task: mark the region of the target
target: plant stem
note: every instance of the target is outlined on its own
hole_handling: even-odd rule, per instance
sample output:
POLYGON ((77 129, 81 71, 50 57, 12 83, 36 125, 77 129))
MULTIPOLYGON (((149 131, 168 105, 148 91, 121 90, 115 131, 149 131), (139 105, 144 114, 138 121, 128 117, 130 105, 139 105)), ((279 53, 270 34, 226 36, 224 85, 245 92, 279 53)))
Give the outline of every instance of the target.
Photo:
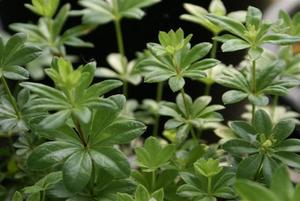
POLYGON ((204 95, 209 95, 210 93, 211 88, 212 84, 208 83, 207 83, 205 87, 204 95))
MULTIPOLYGON (((253 60, 252 63, 252 91, 253 95, 256 95, 256 60, 253 60)), ((256 121, 255 120, 255 111, 256 109, 255 104, 252 104, 252 122, 256 121)))
POLYGON ((46 194, 45 191, 42 191, 41 194, 41 201, 45 201, 46 194))
POLYGON ((273 99, 272 109, 271 112, 271 116, 273 117, 273 121, 275 116, 276 110, 276 108, 278 104, 279 98, 278 94, 277 96, 276 94, 273 99))
MULTIPOLYGON (((125 57, 125 52, 123 36, 122 32, 121 23, 121 19, 115 19, 114 23, 115 25, 116 39, 117 37, 118 50, 121 56, 121 62, 123 70, 124 75, 125 74, 127 73, 127 69, 125 57)), ((123 80, 123 93, 127 98, 128 94, 128 84, 126 80, 123 80)))
POLYGON ((153 193, 155 189, 156 177, 156 173, 155 169, 152 173, 152 187, 151 185, 152 188, 153 193))
POLYGON ((208 177, 208 188, 207 186, 208 195, 212 194, 211 193, 211 187, 212 181, 212 177, 208 177))
POLYGON ((17 105, 17 103, 11 92, 5 79, 3 75, 1 77, 1 81, 4 87, 4 89, 6 93, 8 96, 9 102, 11 103, 16 114, 18 119, 21 119, 21 114, 17 105))
MULTIPOLYGON (((159 104, 162 99, 163 93, 163 88, 164 84, 165 83, 161 82, 157 84, 156 97, 156 102, 159 104)), ((153 131, 152 135, 156 137, 157 136, 158 136, 159 125, 159 121, 160 117, 159 113, 157 113, 155 119, 154 125, 153 127, 153 131)))
MULTIPOLYGON (((210 54, 210 58, 211 58, 215 59, 216 57, 218 42, 219 41, 213 40, 213 43, 212 48, 210 54)), ((205 87, 205 90, 204 95, 209 95, 210 93, 211 88, 212 84, 211 83, 207 83, 205 87)), ((212 78, 212 69, 209 69, 208 72, 208 79, 212 78)), ((217 37, 218 35, 219 34, 214 34, 214 37, 217 37)))

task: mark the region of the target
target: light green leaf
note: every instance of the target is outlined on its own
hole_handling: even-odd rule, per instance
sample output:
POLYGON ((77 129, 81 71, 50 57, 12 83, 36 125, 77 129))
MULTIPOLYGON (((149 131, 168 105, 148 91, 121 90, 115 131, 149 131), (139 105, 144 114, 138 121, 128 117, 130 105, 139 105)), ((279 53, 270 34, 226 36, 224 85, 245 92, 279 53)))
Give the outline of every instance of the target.
POLYGON ((168 80, 170 81, 168 82, 170 87, 173 92, 176 92, 180 90, 184 87, 185 83, 185 81, 182 77, 178 76, 174 76, 176 77, 172 77, 168 80))
POLYGON ((241 91, 234 90, 230 90, 223 94, 222 99, 222 100, 225 105, 227 104, 231 104, 239 102, 245 99, 245 98, 249 95, 241 91))

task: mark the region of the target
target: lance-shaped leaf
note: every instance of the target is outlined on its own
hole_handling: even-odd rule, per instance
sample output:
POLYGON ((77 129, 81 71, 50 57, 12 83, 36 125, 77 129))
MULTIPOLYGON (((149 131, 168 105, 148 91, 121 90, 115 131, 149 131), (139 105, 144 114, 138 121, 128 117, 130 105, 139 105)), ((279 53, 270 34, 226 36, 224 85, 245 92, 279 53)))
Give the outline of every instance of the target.
POLYGON ((28 71, 21 66, 25 65, 35 59, 40 55, 41 51, 40 49, 34 46, 30 46, 25 44, 27 39, 25 34, 19 33, 18 33, 9 38, 5 43, 4 39, 0 36, 0 77, 4 76, 5 77, 9 79, 18 80, 23 80, 28 79, 29 75, 28 71))
POLYGON ((86 8, 83 11, 84 15, 83 16, 83 22, 86 23, 100 25, 108 23, 115 20, 119 20, 123 18, 141 19, 145 14, 142 8, 148 7, 161 1, 159 0, 119 0, 113 1, 103 0, 97 1, 99 0, 79 0, 79 4, 86 8))

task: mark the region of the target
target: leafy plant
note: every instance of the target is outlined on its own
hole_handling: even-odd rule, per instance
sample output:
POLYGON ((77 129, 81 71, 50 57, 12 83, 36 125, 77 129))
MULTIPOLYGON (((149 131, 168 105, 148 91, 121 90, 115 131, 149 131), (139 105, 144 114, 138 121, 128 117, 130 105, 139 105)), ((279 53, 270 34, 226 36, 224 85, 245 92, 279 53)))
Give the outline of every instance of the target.
POLYGON ((255 114, 255 120, 252 125, 243 121, 234 121, 230 123, 230 127, 239 138, 227 141, 223 146, 224 149, 235 156, 242 156, 246 154, 250 155, 240 162, 238 168, 237 173, 237 177, 257 179, 262 175, 259 174, 263 173, 265 179, 269 181, 273 171, 282 163, 294 167, 299 168, 299 155, 293 152, 299 152, 300 141, 297 139, 287 139, 293 131, 295 127, 294 121, 288 120, 281 120, 274 126, 269 116, 264 110, 257 110, 255 114), (251 167, 251 169, 247 169, 246 167, 251 167))
POLYGON ((181 173, 182 178, 186 184, 182 185, 178 190, 178 194, 182 196, 190 198, 194 200, 208 201, 215 201, 219 198, 225 198, 229 199, 234 197, 232 186, 234 177, 232 172, 227 171, 220 167, 218 161, 211 158, 207 160, 201 159, 194 163, 194 174, 186 172, 181 173))
POLYGON ((285 11, 280 12, 278 21, 273 23, 262 20, 262 11, 250 5, 246 14, 242 11, 228 13, 221 0, 212 0, 207 10, 197 5, 183 4, 189 14, 185 14, 180 18, 201 24, 213 34, 212 44, 205 42, 191 42, 192 34, 186 36, 180 27, 177 31, 159 32, 157 43, 148 43, 146 50, 127 60, 121 24, 124 18, 141 19, 145 14, 143 9, 155 4, 160 0, 79 0, 84 9, 73 11, 68 3, 60 7, 60 1, 33 0, 25 6, 40 17, 38 24, 16 23, 11 25, 12 29, 22 33, 0 38, 0 142, 0 200, 29 201, 179 201, 187 200, 198 201, 239 201, 298 201, 300 189, 294 176, 299 174, 300 165, 300 140, 293 136, 299 123, 299 114, 285 105, 280 105, 281 97, 287 95, 292 87, 299 87, 299 52, 296 47, 299 42, 299 12, 291 18, 285 11), (80 38, 97 27, 110 22, 114 22, 119 52, 107 55, 108 67, 96 68, 96 62, 73 64, 75 58, 67 53, 66 46, 83 47, 93 47, 92 43, 86 42, 80 38), (223 52, 246 50, 246 55, 238 66, 221 64, 217 55, 219 41, 223 52), (148 83, 157 83, 156 97, 152 97, 151 90, 145 89, 145 99, 140 100, 128 92, 128 83, 141 87, 148 83), (223 106, 217 96, 210 94, 215 88, 210 87, 215 83, 231 89, 222 95, 223 106), (70 28, 65 26, 68 16, 82 16, 82 23, 70 28), (45 73, 54 82, 26 80, 45 73), (263 45, 269 43, 277 45, 279 52, 270 52, 263 45), (195 82, 195 93, 190 93, 188 85, 195 82), (196 90, 202 83, 206 85, 203 91, 196 90), (171 90, 166 94, 164 90, 167 83, 171 90), (123 94, 117 94, 119 89, 123 84, 123 94), (227 107, 235 102, 241 105, 227 107), (147 131, 145 124, 150 126, 147 131), (223 122, 229 122, 227 127, 223 122), (93 78, 100 77, 100 81, 93 78))

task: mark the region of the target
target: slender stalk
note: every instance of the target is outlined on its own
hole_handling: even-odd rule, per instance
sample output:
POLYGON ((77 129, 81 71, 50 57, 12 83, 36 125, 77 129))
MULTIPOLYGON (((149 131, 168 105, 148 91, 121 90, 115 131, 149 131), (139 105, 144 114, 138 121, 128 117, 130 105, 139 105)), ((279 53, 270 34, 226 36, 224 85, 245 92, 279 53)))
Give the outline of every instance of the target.
MULTIPOLYGON (((162 99, 163 93, 163 87, 164 83, 162 82, 161 82, 157 84, 156 97, 156 102, 159 104, 162 99)), ((155 136, 157 136, 158 135, 159 125, 160 116, 159 113, 157 113, 155 119, 154 125, 153 127, 153 131, 152 135, 155 136)))
MULTIPOLYGON (((205 87, 204 95, 209 95, 210 93, 211 88, 212 84, 208 83, 207 83, 205 87)), ((211 71, 211 70, 210 69, 210 71, 211 71)))
POLYGON ((211 193, 212 179, 212 177, 208 177, 208 185, 207 190, 209 196, 211 193))
POLYGON ((46 196, 46 192, 44 191, 42 191, 41 194, 41 201, 45 201, 46 196))
POLYGON ((6 93, 8 96, 9 101, 13 107, 14 110, 16 114, 18 119, 21 119, 21 114, 17 105, 17 103, 10 90, 7 83, 5 78, 3 77, 5 76, 1 76, 1 81, 4 87, 4 89, 6 93))
POLYGON ((271 111, 271 115, 274 119, 275 116, 276 108, 278 104, 279 98, 278 94, 277 96, 276 94, 273 99, 273 102, 271 111))
MULTIPOLYGON (((218 42, 219 41, 213 40, 213 43, 212 48, 210 54, 210 58, 211 58, 215 59, 216 57, 218 42)), ((211 83, 207 83, 205 87, 204 95, 205 93, 205 95, 209 95, 210 93, 211 88, 212 84, 211 83)), ((209 69, 208 72, 208 78, 212 78, 212 69, 209 69)), ((217 37, 218 35, 219 34, 214 34, 214 37, 217 37)))
MULTIPOLYGON (((251 68, 252 72, 252 92, 254 96, 256 93, 256 60, 253 60, 252 63, 252 70, 251 68)), ((255 120, 255 111, 256 109, 255 104, 252 104, 252 122, 256 121, 255 120)))
POLYGON ((156 177, 156 172, 155 169, 152 173, 152 185, 151 183, 152 191, 156 190, 155 189, 156 177))
MULTIPOLYGON (((116 37, 117 38, 118 50, 121 56, 121 62, 123 70, 124 75, 125 74, 127 73, 127 69, 125 57, 125 52, 123 36, 122 32, 121 23, 121 19, 115 19, 114 23, 115 27, 116 37)), ((123 80, 123 93, 127 98, 128 94, 128 84, 126 80, 123 80)))

